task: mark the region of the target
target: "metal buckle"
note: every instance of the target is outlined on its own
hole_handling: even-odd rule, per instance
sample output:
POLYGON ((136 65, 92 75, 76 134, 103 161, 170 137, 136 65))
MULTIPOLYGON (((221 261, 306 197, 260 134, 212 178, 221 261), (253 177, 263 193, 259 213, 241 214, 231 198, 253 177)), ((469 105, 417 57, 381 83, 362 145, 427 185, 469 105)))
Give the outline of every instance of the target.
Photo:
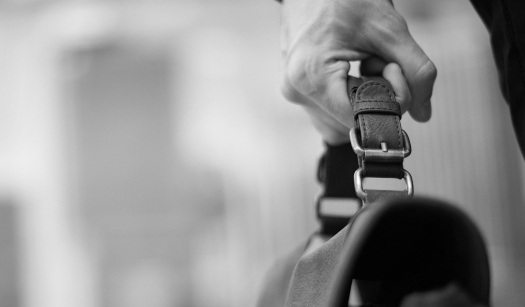
MULTIPOLYGON (((361 198, 363 201, 366 199, 367 195, 363 188, 362 180, 363 180, 362 172, 362 168, 359 168, 354 174, 354 183, 357 196, 361 198)), ((409 172, 403 169, 404 173, 404 179, 407 186, 407 192, 408 196, 412 197, 414 193, 413 183, 412 178, 409 172)))
POLYGON ((351 129, 349 134, 352 147, 357 156, 362 157, 364 161, 385 162, 403 162, 403 159, 407 157, 411 154, 411 146, 410 141, 408 136, 404 130, 402 130, 404 148, 403 150, 393 149, 387 149, 386 143, 382 143, 382 149, 363 149, 358 141, 357 133, 357 129, 355 127, 351 129))

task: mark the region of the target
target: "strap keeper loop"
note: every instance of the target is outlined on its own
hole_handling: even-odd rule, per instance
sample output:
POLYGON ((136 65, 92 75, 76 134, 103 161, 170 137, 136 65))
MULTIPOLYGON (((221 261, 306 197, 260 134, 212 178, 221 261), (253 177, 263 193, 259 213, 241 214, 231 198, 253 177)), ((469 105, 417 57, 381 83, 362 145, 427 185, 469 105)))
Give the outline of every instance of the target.
POLYGON ((395 115, 401 117, 401 111, 399 103, 392 101, 373 100, 369 101, 365 100, 361 100, 353 105, 354 117, 355 119, 359 114, 366 113, 385 113, 395 115))

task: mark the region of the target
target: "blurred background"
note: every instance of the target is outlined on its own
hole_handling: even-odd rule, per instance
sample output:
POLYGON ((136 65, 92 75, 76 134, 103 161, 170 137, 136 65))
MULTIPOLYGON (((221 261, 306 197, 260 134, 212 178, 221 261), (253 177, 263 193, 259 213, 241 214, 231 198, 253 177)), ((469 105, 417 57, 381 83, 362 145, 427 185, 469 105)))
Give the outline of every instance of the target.
MULTIPOLYGON (((300 108, 284 101, 280 93, 279 4, 269 0, 139 0, 115 1, 6 0, 0 2, 0 307, 165 307, 254 306, 262 279, 273 260, 302 243, 316 228, 313 200, 319 189, 315 181, 316 166, 323 144, 300 108)), ((429 1, 399 0, 395 5, 406 18, 412 33, 439 69, 433 101, 434 117, 428 124, 416 124, 406 115, 402 123, 411 138, 414 152, 404 165, 414 176, 416 193, 453 201, 476 219, 486 238, 491 253, 494 307, 522 306, 525 296, 521 288, 525 281, 525 172, 510 123, 508 110, 500 94, 486 30, 466 0, 429 1)))

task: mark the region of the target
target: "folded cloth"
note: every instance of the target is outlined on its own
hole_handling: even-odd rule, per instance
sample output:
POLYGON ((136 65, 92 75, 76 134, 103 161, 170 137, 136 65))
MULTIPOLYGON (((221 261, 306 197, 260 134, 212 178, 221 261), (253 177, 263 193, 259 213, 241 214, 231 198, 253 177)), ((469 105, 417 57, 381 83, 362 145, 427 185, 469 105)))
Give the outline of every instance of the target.
MULTIPOLYGON (((359 287, 361 306, 393 306, 412 307, 414 302, 423 301, 425 296, 430 297, 428 306, 437 307, 442 300, 446 307, 449 301, 467 302, 460 306, 490 306, 490 276, 487 252, 484 241, 477 227, 467 215, 456 207, 441 201, 425 198, 400 198, 365 206, 351 221, 349 225, 324 243, 317 243, 319 247, 311 248, 298 259, 293 272, 282 270, 278 274, 274 274, 273 286, 277 285, 275 277, 290 280, 289 285, 273 298, 272 304, 261 304, 266 300, 260 299, 259 307, 276 306, 299 307, 348 306, 351 287, 359 287), (283 296, 287 293, 285 303, 283 296)), ((298 258, 297 250, 293 257, 289 257, 288 266, 298 258)), ((276 295, 277 291, 262 291, 267 296, 276 295)), ((312 244, 319 241, 311 240, 312 244)))

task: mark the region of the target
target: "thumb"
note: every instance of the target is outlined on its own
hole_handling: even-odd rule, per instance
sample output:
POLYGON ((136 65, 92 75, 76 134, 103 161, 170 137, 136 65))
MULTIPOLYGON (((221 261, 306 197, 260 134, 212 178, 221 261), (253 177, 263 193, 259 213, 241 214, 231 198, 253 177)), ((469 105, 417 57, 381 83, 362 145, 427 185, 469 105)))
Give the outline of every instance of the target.
POLYGON ((424 122, 429 120, 431 116, 431 98, 434 84, 437 74, 437 70, 432 62, 412 37, 408 31, 405 23, 405 30, 397 32, 384 41, 380 49, 380 56, 389 61, 397 63, 400 67, 409 87, 412 100, 409 110, 410 116, 417 121, 424 122))

